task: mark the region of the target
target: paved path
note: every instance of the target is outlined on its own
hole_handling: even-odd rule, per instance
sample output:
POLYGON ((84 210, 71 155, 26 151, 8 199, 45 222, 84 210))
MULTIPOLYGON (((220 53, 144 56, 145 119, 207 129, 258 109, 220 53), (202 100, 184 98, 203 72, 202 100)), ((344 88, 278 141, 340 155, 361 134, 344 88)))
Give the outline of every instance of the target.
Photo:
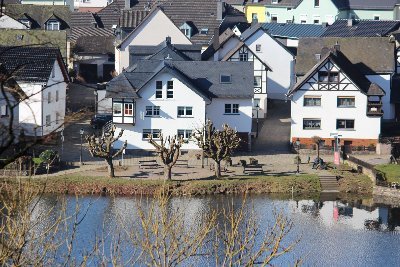
POLYGON ((272 154, 287 153, 289 150, 290 128, 291 124, 290 117, 290 102, 275 100, 269 104, 267 118, 263 122, 257 139, 255 141, 252 149, 256 152, 267 154, 272 154))

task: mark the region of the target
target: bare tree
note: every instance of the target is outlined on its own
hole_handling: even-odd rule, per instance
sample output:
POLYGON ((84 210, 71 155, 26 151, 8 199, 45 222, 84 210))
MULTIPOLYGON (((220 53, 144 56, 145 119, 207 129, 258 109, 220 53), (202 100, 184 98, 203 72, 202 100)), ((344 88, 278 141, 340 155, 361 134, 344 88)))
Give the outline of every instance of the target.
POLYGON ((172 168, 178 160, 180 154, 180 150, 183 143, 183 138, 175 136, 172 137, 168 136, 165 140, 162 134, 160 136, 160 144, 155 141, 150 135, 149 143, 155 147, 156 151, 164 165, 164 177, 167 181, 172 179, 172 168))
POLYGON ((124 130, 122 128, 119 133, 115 138, 116 127, 113 124, 109 131, 105 132, 101 137, 98 137, 94 134, 85 137, 88 143, 88 149, 91 155, 95 157, 101 158, 105 160, 108 166, 108 173, 110 178, 114 178, 115 174, 113 162, 113 158, 114 158, 121 154, 127 146, 127 141, 124 142, 120 149, 115 152, 114 153, 113 144, 121 138, 123 134, 124 130))
POLYGON ((222 130, 218 130, 214 127, 212 122, 209 119, 203 129, 196 129, 193 136, 197 142, 197 145, 202 149, 204 154, 215 161, 215 174, 217 178, 221 178, 221 161, 231 156, 235 150, 239 145, 241 140, 237 134, 237 132, 226 124, 222 125, 222 130))
POLYGON ((311 139, 312 140, 315 145, 316 143, 317 149, 317 157, 319 160, 320 156, 320 147, 322 140, 322 138, 318 136, 315 136, 311 137, 311 139))

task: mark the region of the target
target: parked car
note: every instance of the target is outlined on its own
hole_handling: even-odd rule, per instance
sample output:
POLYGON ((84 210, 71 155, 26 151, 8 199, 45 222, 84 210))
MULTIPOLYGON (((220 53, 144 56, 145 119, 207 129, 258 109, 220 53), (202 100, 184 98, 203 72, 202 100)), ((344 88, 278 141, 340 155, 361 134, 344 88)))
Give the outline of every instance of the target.
POLYGON ((108 122, 112 120, 112 115, 110 114, 97 114, 93 116, 90 123, 94 130, 95 129, 100 129, 108 122))

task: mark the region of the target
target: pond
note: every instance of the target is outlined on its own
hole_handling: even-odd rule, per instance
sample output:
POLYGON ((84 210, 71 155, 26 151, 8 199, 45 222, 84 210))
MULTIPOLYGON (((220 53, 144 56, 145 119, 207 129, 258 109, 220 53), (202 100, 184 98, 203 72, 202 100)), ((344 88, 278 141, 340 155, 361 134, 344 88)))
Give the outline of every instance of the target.
MULTIPOLYGON (((362 199, 349 202, 345 201, 283 200, 277 199, 267 195, 252 195, 247 198, 246 208, 254 207, 261 225, 265 225, 273 219, 273 212, 277 210, 283 212, 295 223, 287 238, 289 242, 300 237, 300 241, 292 252, 274 262, 275 265, 288 265, 301 256, 305 266, 400 266, 400 208, 387 205, 376 204, 370 199, 362 199)), ((137 206, 140 198, 116 197, 97 197, 88 196, 77 199, 73 197, 67 197, 67 206, 69 211, 74 211, 77 200, 82 212, 88 208, 88 213, 78 228, 74 254, 79 255, 93 245, 94 236, 100 237, 102 233, 112 231, 119 221, 128 221, 137 219, 137 206)), ((170 208, 179 208, 185 212, 185 220, 190 223, 199 220, 213 208, 218 209, 228 203, 241 204, 243 200, 243 196, 220 196, 190 197, 177 197, 170 199, 170 208)), ((54 196, 47 196, 40 202, 39 210, 48 210, 57 203, 54 196)), ((205 260, 200 264, 213 266, 212 262, 205 260)))

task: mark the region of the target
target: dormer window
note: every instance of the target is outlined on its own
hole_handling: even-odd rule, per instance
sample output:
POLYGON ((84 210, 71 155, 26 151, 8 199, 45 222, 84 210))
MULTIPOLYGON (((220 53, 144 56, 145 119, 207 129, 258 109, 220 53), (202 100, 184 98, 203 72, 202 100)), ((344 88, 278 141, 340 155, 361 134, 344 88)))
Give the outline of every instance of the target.
POLYGON ((52 31, 56 31, 60 30, 60 22, 56 20, 48 20, 46 25, 46 29, 52 31))
POLYGON ((19 22, 24 25, 28 28, 32 27, 31 26, 31 22, 27 19, 19 19, 19 22))
POLYGON ((190 26, 186 23, 184 23, 180 28, 181 32, 188 38, 191 38, 192 34, 192 27, 190 26))
POLYGON ((208 28, 202 28, 200 32, 200 34, 206 35, 207 33, 208 35, 208 28))
POLYGON ((220 79, 220 83, 231 83, 231 75, 221 74, 220 79))

